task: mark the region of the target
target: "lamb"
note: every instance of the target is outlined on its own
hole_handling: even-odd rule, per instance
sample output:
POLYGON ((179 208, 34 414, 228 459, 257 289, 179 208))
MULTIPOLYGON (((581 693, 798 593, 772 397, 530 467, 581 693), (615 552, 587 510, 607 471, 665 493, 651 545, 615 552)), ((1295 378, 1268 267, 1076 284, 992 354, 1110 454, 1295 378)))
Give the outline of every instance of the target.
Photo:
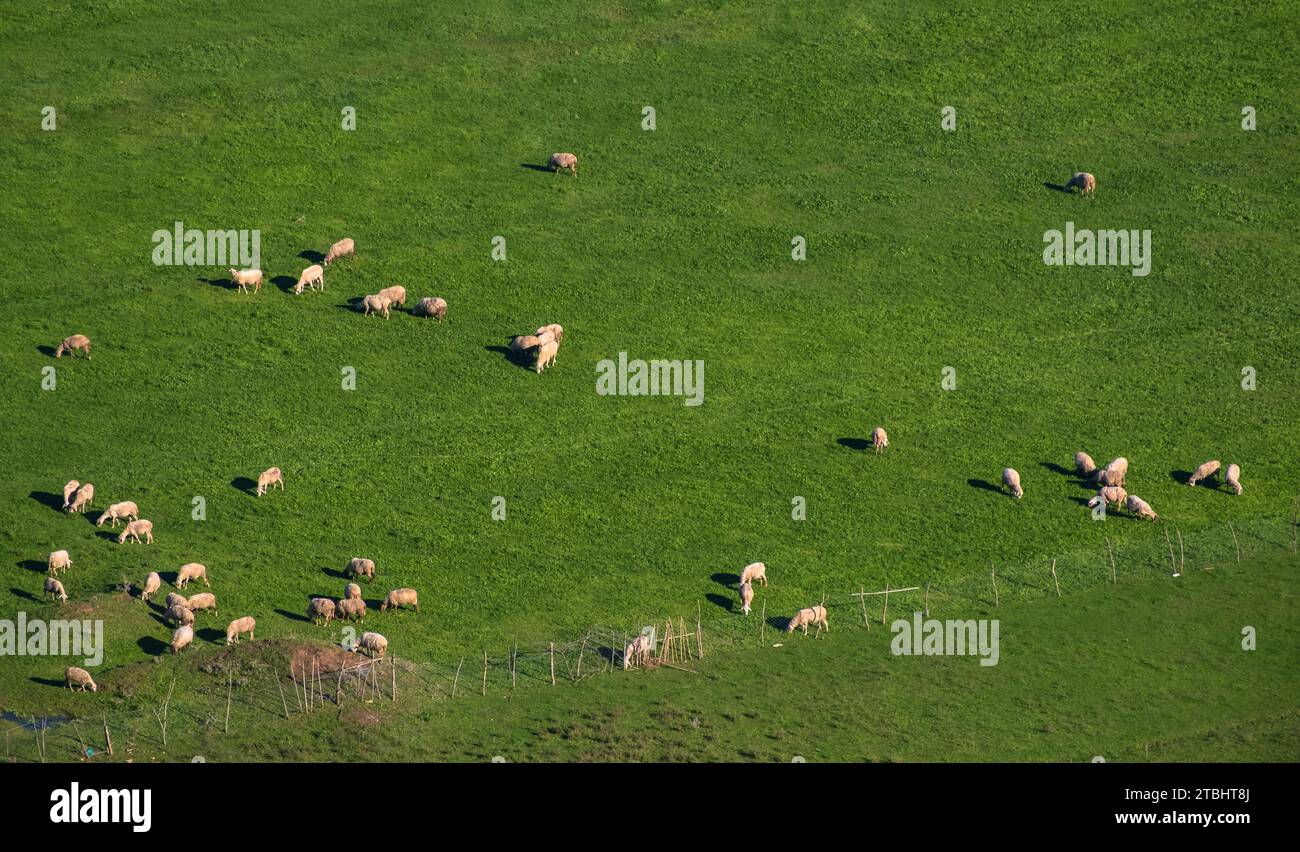
POLYGON ((1103 504, 1114 505, 1116 509, 1125 504, 1128 496, 1124 488, 1117 486, 1108 486, 1099 489, 1096 495, 1089 500, 1087 504, 1090 509, 1103 504))
POLYGON ((381 289, 377 294, 388 298, 393 306, 401 307, 405 305, 406 297, 406 289, 400 285, 394 285, 381 289))
POLYGON ((64 339, 55 350, 55 358, 61 358, 64 353, 74 353, 78 351, 84 353, 85 357, 89 360, 91 356, 91 341, 85 334, 74 334, 64 339))
POLYGON ((1081 451, 1075 454, 1075 460, 1076 470, 1078 474, 1084 477, 1091 477, 1098 468, 1090 455, 1081 451))
POLYGON ((812 607, 801 609, 789 621, 786 629, 788 633, 793 633, 796 628, 802 628, 803 635, 807 637, 809 624, 817 625, 817 636, 824 627, 829 632, 826 609, 821 604, 812 607))
POLYGON ((371 294, 365 296, 362 300, 359 305, 364 315, 370 315, 371 313, 382 314, 386 320, 389 317, 391 301, 388 297, 381 294, 371 294))
POLYGON ((278 484, 282 491, 284 488, 284 482, 281 470, 277 467, 271 467, 259 474, 257 482, 256 495, 261 496, 266 492, 269 487, 278 484))
POLYGON ((93 692, 97 692, 97 685, 89 673, 80 667, 72 666, 67 668, 65 676, 67 686, 71 691, 74 686, 80 687, 78 691, 83 692, 88 688, 93 692))
POLYGON ((322 619, 326 627, 335 618, 335 605, 333 601, 327 598, 312 598, 307 609, 307 614, 314 622, 319 623, 322 619))
POLYGON ((183 625, 174 632, 172 640, 169 647, 172 654, 178 653, 191 644, 194 638, 194 631, 192 627, 188 625, 183 625))
POLYGON ((1222 463, 1218 460, 1210 460, 1198 466, 1192 473, 1187 484, 1190 486, 1194 486, 1203 479, 1208 479, 1212 477, 1219 471, 1222 463))
POLYGON ((875 454, 883 454, 885 448, 889 446, 889 442, 887 434, 883 427, 876 427, 871 433, 870 437, 875 454))
POLYGON ((161 580, 160 575, 156 572, 150 572, 145 579, 143 588, 141 594, 141 600, 147 603, 150 595, 158 591, 161 586, 161 580))
POLYGON ((187 607, 194 612, 210 609, 217 615, 217 600, 214 594, 209 592, 205 592, 190 597, 187 602, 187 607))
POLYGON ((145 535, 147 543, 152 544, 153 540, 152 531, 153 525, 151 521, 146 519, 137 519, 127 523, 123 530, 119 535, 117 539, 118 543, 124 543, 128 537, 132 538, 135 542, 139 543, 141 534, 145 535))
POLYGON ((85 508, 90 505, 94 497, 94 487, 92 483, 85 483, 78 488, 73 497, 72 502, 68 508, 68 512, 84 512, 85 508))
POLYGON ((188 563, 180 567, 175 585, 179 589, 183 589, 190 581, 202 579, 205 585, 210 588, 206 568, 203 564, 197 563, 188 563))
POLYGON ((1150 505, 1136 495, 1128 495, 1126 502, 1127 508, 1139 518, 1155 521, 1158 517, 1150 505))
POLYGON ((539 375, 546 367, 555 363, 558 352, 559 344, 553 339, 548 339, 538 347, 534 369, 539 375))
POLYGON ((232 283, 236 285, 237 289, 247 294, 249 285, 254 288, 254 294, 259 293, 263 280, 263 272, 259 269, 239 270, 230 267, 229 272, 232 283))
POLYGON ((68 550, 58 550, 50 553, 47 562, 47 569, 51 577, 56 577, 60 571, 66 572, 71 566, 72 562, 68 550))
POLYGON ((1117 457, 1108 463, 1105 468, 1100 469, 1095 472, 1095 483, 1102 487, 1115 486, 1123 486, 1128 468, 1128 460, 1123 457, 1117 457))
POLYGON ((171 606, 166 609, 163 615, 165 622, 169 623, 176 623, 180 625, 193 625, 195 618, 193 611, 183 604, 178 603, 171 606))
POLYGON ((51 595, 51 600, 59 600, 61 604, 66 603, 68 599, 65 588, 61 582, 53 577, 47 577, 44 581, 44 593, 51 595))
POLYGON ((80 486, 80 482, 74 479, 66 483, 63 489, 63 496, 64 498, 62 508, 66 511, 71 503, 74 494, 80 486))
POLYGON ((762 585, 767 586, 766 569, 765 564, 761 562, 756 562, 748 565, 743 569, 740 580, 741 584, 750 583, 756 580, 761 581, 762 585))
POLYGON ((323 273, 323 267, 318 264, 313 264, 305 269, 301 274, 294 288, 293 292, 297 295, 301 295, 305 288, 324 290, 323 273))
POLYGON ((1096 179, 1091 173, 1083 172, 1078 172, 1073 174, 1072 178, 1067 182, 1066 187, 1067 190, 1074 188, 1080 189, 1082 195, 1091 195, 1095 193, 1096 183, 1096 179))
POLYGON ((230 622, 226 630, 226 641, 227 645, 237 643, 241 634, 247 633, 250 640, 254 639, 254 632, 256 625, 256 620, 250 616, 246 616, 230 622))
POLYGON ((375 572, 376 568, 373 560, 365 558, 352 558, 345 569, 345 573, 350 576, 357 577, 363 576, 373 580, 375 576, 375 572))
POLYGON ((187 607, 187 601, 186 597, 174 592, 169 592, 164 603, 164 610, 169 609, 174 606, 179 605, 183 607, 187 607))
POLYGON ((427 297, 422 299, 415 306, 412 311, 413 316, 436 318, 440 322, 444 321, 447 310, 447 304, 445 300, 439 297, 427 297))
POLYGON ((370 657, 378 656, 382 659, 385 655, 388 643, 387 639, 380 634, 372 632, 365 632, 351 648, 352 652, 363 651, 370 657))
POLYGON ((751 611, 751 607, 754 595, 753 590, 752 583, 748 582, 741 582, 739 589, 742 605, 742 611, 744 615, 748 615, 751 611))
POLYGON ((418 614, 419 610, 418 594, 415 589, 407 588, 402 588, 390 591, 381 605, 381 612, 386 612, 390 607, 395 609, 405 605, 412 606, 418 614))
POLYGON ((1015 498, 1019 499, 1023 497, 1023 490, 1021 484, 1019 473, 1014 469, 1010 468, 1004 468, 1002 472, 1002 477, 1003 485, 1008 489, 1015 498))
POLYGON ((1234 494, 1239 495, 1243 492, 1243 488, 1240 482, 1240 467, 1236 464, 1230 464, 1227 469, 1224 479, 1225 483, 1233 490, 1234 494))
POLYGON ((344 599, 361 599, 361 587, 355 583, 348 583, 345 587, 344 599))
POLYGON ((549 324, 538 328, 535 333, 539 336, 549 332, 554 338, 557 343, 563 342, 563 327, 558 324, 549 324))
POLYGON ((573 153, 558 152, 552 154, 548 162, 549 167, 557 174, 566 169, 570 171, 572 175, 576 177, 577 158, 573 153))
POLYGON ((366 614, 367 609, 364 600, 359 598, 355 599, 347 599, 339 601, 336 608, 340 619, 357 620, 363 620, 366 614))
POLYGON ((137 504, 132 501, 122 501, 109 506, 107 510, 101 513, 96 523, 97 527, 102 525, 107 521, 112 521, 112 525, 115 529, 119 520, 133 520, 138 519, 139 510, 137 504))
POLYGON ((353 238, 344 238, 333 244, 329 249, 323 261, 323 265, 328 265, 342 257, 347 256, 354 256, 355 252, 355 244, 353 238))
POLYGON ((648 635, 640 634, 632 639, 630 643, 626 646, 623 661, 623 667, 626 671, 630 666, 643 665, 653 651, 653 645, 648 635))

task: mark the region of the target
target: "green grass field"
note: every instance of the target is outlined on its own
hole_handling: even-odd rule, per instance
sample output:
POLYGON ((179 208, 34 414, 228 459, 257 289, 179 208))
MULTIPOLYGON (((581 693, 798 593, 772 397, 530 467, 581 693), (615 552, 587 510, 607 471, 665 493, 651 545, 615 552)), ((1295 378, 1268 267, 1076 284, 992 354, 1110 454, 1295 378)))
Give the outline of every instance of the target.
MULTIPOLYGON (((444 670, 462 657, 571 642, 594 624, 626 631, 673 614, 739 624, 725 576, 762 559, 773 582, 758 598, 773 619, 827 597, 836 627, 853 619, 854 590, 932 584, 951 615, 986 612, 990 568, 1027 618, 1119 632, 1148 650, 1074 672, 1042 642, 1037 666, 966 670, 969 660, 907 662, 953 668, 952 680, 875 704, 884 643, 848 632, 776 657, 733 641, 697 675, 666 671, 585 680, 569 689, 523 691, 494 714, 414 706, 381 736, 404 736, 416 722, 450 745, 418 756, 472 759, 499 736, 530 757, 775 759, 786 746, 708 743, 676 725, 651 732, 642 700, 744 714, 749 693, 771 715, 782 702, 765 675, 833 681, 834 708, 789 726, 840 743, 821 759, 1085 759, 1103 715, 1178 676, 1163 697, 1172 729, 1117 711, 1102 739, 1118 755, 1156 759, 1295 759, 1300 684, 1261 639, 1260 672, 1236 671, 1223 656, 1152 665, 1185 650, 1164 629, 1166 531, 1191 549, 1183 628, 1229 644, 1254 610, 1281 622, 1294 663, 1294 561, 1285 561, 1300 449, 1300 295, 1295 288, 1300 142, 1296 4, 1057 3, 893 4, 465 3, 449 8, 394 2, 203 5, 120 1, 46 9, 7 3, 0 18, 0 164, 4 335, 0 335, 1 617, 103 617, 108 648, 95 696, 56 690, 68 659, 19 657, 0 660, 0 712, 148 715, 143 699, 225 657, 213 627, 251 613, 266 644, 239 649, 250 658, 341 636, 299 618, 311 595, 340 596, 348 557, 371 556, 379 566, 368 600, 401 585, 419 589, 423 612, 367 616, 400 659, 444 670), (192 560, 207 564, 222 609, 184 660, 159 655, 170 633, 151 611, 114 590, 192 560), (152 235, 179 220, 198 229, 258 229, 268 283, 256 297, 234 292, 223 266, 154 266, 152 235), (1066 226, 1152 231, 1152 271, 1043 265, 1043 233, 1066 226), (596 364, 619 356, 705 361, 705 401, 597 395, 596 364), (1160 522, 1090 518, 1082 485, 1063 471, 1078 450, 1131 460, 1128 488, 1155 506, 1160 522), (360 316, 348 301, 392 284, 450 302, 447 322, 360 316), (554 321, 567 331, 557 365, 538 377, 503 357, 506 338, 554 321), (929 734, 898 743, 831 735, 889 712, 926 716, 927 699, 948 702, 929 734), (156 525, 154 545, 117 545, 92 524, 99 509, 128 498, 156 525), (292 296, 284 284, 340 236, 355 237, 358 256, 326 269, 326 292, 292 296), (635 717, 633 742, 588 731, 565 746, 544 732, 578 713, 635 717), (1242 465, 1245 494, 1188 487, 1179 478, 1209 457, 1242 465), (69 549, 68 608, 40 602, 46 555, 69 549), (96 485, 94 511, 71 517, 50 504, 71 477, 96 485), (52 359, 52 346, 76 331, 94 340, 93 360, 52 359), (286 490, 255 499, 246 481, 273 464, 285 470, 286 490), (1027 495, 1019 502, 988 488, 1006 465, 1020 470, 1027 495), (1051 190, 1081 169, 1098 175, 1095 199, 1051 190), (578 153, 578 178, 537 170, 553 150, 578 153), (1122 598, 1106 588, 1106 540, 1120 553, 1122 598), (879 458, 862 447, 873 426, 888 428, 893 446, 879 458), (1251 559, 1216 581, 1234 549, 1227 524, 1251 559), (1045 570, 1055 556, 1068 594, 1056 601, 1045 570), (1227 704, 1196 707, 1202 676, 1227 704), (1036 720, 1057 735, 1016 740, 1036 720), (807 260, 791 260, 792 237, 807 239, 807 260), (958 110, 954 133, 939 126, 946 105, 958 110), (41 130, 44 106, 56 107, 57 130, 41 130), (1257 130, 1240 127, 1245 105, 1258 111, 1257 130), (656 108, 657 130, 640 128, 645 105, 656 108), (356 130, 339 127, 345 106, 356 107, 356 130), (1000 684, 990 693, 969 688, 976 675, 1000 684), (806 520, 791 519, 792 498, 806 499, 806 520), (956 368, 956 390, 941 389, 943 368, 956 368), (1023 719, 1009 695, 1039 708, 1023 719)), ((202 744, 215 759, 268 754, 285 742, 303 759, 330 759, 327 718, 312 716, 313 732, 264 743, 246 718, 237 747, 202 744)))

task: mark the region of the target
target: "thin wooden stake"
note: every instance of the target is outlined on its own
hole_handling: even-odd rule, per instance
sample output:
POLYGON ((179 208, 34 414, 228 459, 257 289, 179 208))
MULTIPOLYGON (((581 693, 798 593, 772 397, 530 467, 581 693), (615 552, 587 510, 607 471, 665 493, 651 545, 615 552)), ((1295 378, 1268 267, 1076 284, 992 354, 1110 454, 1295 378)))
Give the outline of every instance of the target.
POLYGON ((1171 564, 1171 572, 1176 578, 1179 574, 1173 552, 1172 541, 1166 528, 1165 531, 1171 564))
POLYGON ((550 642, 549 645, 550 669, 552 687, 556 685, 555 669, 555 661, 554 654, 555 650, 554 646, 554 642, 550 642))
POLYGON ((229 720, 232 700, 233 682, 233 669, 228 669, 228 696, 227 705, 224 723, 224 733, 229 734, 229 720))
POLYGON ((336 706, 341 706, 343 696, 343 692, 341 685, 345 664, 340 664, 340 668, 338 674, 334 699, 336 706))
POLYGON ((699 603, 697 600, 697 624, 696 635, 697 657, 702 660, 704 655, 702 641, 702 616, 699 603))
POLYGON ((483 656, 483 665, 482 686, 481 693, 484 697, 486 694, 486 689, 488 670, 488 655, 485 649, 483 656))
POLYGON ((1117 584, 1117 574, 1114 553, 1108 538, 1106 538, 1105 541, 1107 546, 1112 572, 1112 580, 1113 584, 1117 584))
POLYGON ((865 626, 870 630, 870 622, 867 609, 865 605, 865 591, 864 587, 860 585, 860 590, 859 594, 863 617, 865 626))
POLYGON ((766 603, 765 596, 762 604, 760 620, 760 629, 759 634, 760 646, 764 640, 764 633, 766 621, 765 614, 765 609, 766 603))
POLYGON ((882 626, 886 624, 888 604, 890 589, 889 585, 887 582, 884 591, 884 597, 883 599, 884 603, 882 611, 882 626))
POLYGON ((462 655, 459 662, 453 682, 451 697, 455 698, 456 689, 460 672, 464 661, 464 656, 462 655))
POLYGON ((113 748, 106 716, 106 713, 103 718, 103 726, 107 749, 108 756, 113 756, 113 748))
POLYGON ((994 565, 991 569, 991 574, 993 590, 995 595, 995 606, 1000 606, 1000 597, 997 589, 996 578, 996 570, 994 565))
POLYGON ((511 667, 512 689, 516 688, 517 682, 517 656, 518 650, 516 644, 512 652, 511 661, 511 667))
POLYGON ((287 707, 287 702, 283 694, 282 685, 278 677, 278 669, 274 670, 277 687, 282 701, 282 705, 286 721, 289 719, 289 713, 287 707))
POLYGON ((927 619, 930 613, 928 602, 930 585, 928 581, 925 589, 924 610, 924 614, 927 619))
POLYGON ((1059 584, 1059 580, 1055 568, 1056 558, 1052 559, 1051 571, 1055 585, 1056 594, 1060 597, 1061 595, 1059 584))
POLYGON ((1232 522, 1230 520, 1229 525, 1232 535, 1236 552, 1236 560, 1239 564, 1241 560, 1241 552, 1238 540, 1235 534, 1235 528, 1232 522))
POLYGON ((574 678, 575 682, 581 679, 581 668, 586 645, 590 634, 589 630, 584 636, 581 645, 574 678))
POLYGON ((1180 530, 1176 528, 1176 532, 1179 542, 1179 573, 1182 573, 1185 565, 1185 554, 1183 541, 1180 530))

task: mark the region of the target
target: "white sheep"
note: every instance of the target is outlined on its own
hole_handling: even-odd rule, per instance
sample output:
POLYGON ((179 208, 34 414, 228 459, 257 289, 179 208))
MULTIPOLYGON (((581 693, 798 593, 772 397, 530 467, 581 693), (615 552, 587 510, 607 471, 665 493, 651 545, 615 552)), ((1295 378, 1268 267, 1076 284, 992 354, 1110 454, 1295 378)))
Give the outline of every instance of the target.
POLYGON ((326 626, 335 618, 335 605, 333 601, 327 598, 312 598, 307 609, 307 614, 313 621, 318 623, 323 620, 326 626))
POLYGON ((181 566, 178 573, 176 584, 177 588, 182 589, 192 581, 202 579, 205 586, 210 587, 205 565, 198 563, 188 563, 181 566))
POLYGON ((60 359, 65 352, 72 354, 78 351, 83 353, 88 360, 91 356, 91 341, 85 334, 74 334, 64 339, 55 350, 55 357, 60 359))
POLYGON ((1117 457, 1108 463, 1105 468, 1101 468, 1095 472, 1095 482, 1100 486, 1124 486, 1129 464, 1125 457, 1117 457))
POLYGON ((406 300, 406 290, 404 286, 398 285, 394 285, 381 289, 377 294, 388 298, 392 306, 403 307, 406 300))
POLYGON ((161 576, 156 572, 150 572, 145 579, 143 588, 141 594, 141 600, 147 603, 150 595, 155 593, 161 588, 161 576))
POLYGON ((96 527, 101 526, 107 521, 112 521, 112 525, 115 529, 119 520, 133 520, 138 519, 139 511, 137 504, 132 501, 122 501, 111 505, 97 518, 96 527))
POLYGON ((548 333, 552 335, 557 343, 563 342, 563 327, 558 324, 549 324, 540 327, 536 330, 535 334, 539 336, 548 333))
POLYGON ((1076 471, 1080 475, 1086 477, 1091 477, 1096 470, 1097 466, 1091 456, 1085 452, 1081 451, 1076 453, 1075 458, 1076 471))
POLYGON ((743 569, 740 579, 741 584, 751 583, 756 580, 761 581, 762 585, 766 587, 768 583, 766 576, 766 570, 765 563, 761 562, 756 562, 748 565, 743 569))
POLYGON ((1002 480, 1003 484, 1011 493, 1015 498, 1019 499, 1023 497, 1023 491, 1018 471, 1011 468, 1004 468, 1002 472, 1002 480))
POLYGON ((323 271, 323 267, 318 264, 313 264, 305 269, 301 274, 294 288, 293 292, 298 295, 302 294, 305 288, 324 290, 323 271))
POLYGON ((1076 188, 1080 189, 1082 195, 1091 195, 1095 193, 1096 183, 1095 176, 1090 173, 1084 172, 1075 172, 1066 185, 1066 189, 1076 188))
POLYGON ((1210 478, 1219 471, 1222 463, 1218 460, 1210 460, 1200 465, 1193 471, 1188 480, 1188 486, 1194 486, 1202 480, 1210 478))
POLYGON ((509 353, 515 357, 519 357, 529 353, 533 350, 539 348, 544 341, 537 335, 520 335, 512 337, 509 346, 509 353))
POLYGON ((164 604, 164 610, 170 609, 174 606, 178 605, 184 607, 188 606, 186 597, 174 592, 169 592, 166 597, 164 604))
POLYGON ((639 634, 626 646, 623 661, 624 671, 631 666, 644 665, 653 651, 653 644, 648 635, 639 634))
POLYGON ((263 274, 260 269, 238 270, 230 267, 229 272, 231 280, 236 286, 238 290, 247 293, 250 286, 254 288, 254 294, 259 293, 263 282, 263 274))
POLYGON ((212 593, 208 592, 204 592, 190 597, 187 601, 187 606, 191 611, 196 613, 205 610, 210 609, 216 614, 218 613, 216 596, 212 593))
POLYGON ((66 603, 68 598, 65 588, 60 581, 51 576, 44 579, 44 593, 51 595, 51 600, 59 600, 61 604, 66 603))
POLYGON ((577 158, 575 154, 564 152, 558 152, 552 154, 548 162, 549 167, 557 174, 566 169, 570 171, 572 175, 576 177, 577 158))
POLYGON ((390 591, 381 605, 381 612, 385 612, 390 608, 398 608, 402 606, 411 606, 419 613, 418 593, 412 588, 403 588, 390 591))
POLYGON ((1230 464, 1227 469, 1224 480, 1227 485, 1232 489, 1235 494, 1240 495, 1243 491, 1243 487, 1240 482, 1241 468, 1236 464, 1230 464))
POLYGON ((389 318, 390 312, 391 300, 387 297, 381 294, 372 294, 364 296, 359 305, 364 315, 369 315, 373 313, 382 315, 385 319, 389 318))
POLYGON ((742 604, 742 611, 744 615, 748 615, 751 610, 754 595, 752 583, 748 582, 742 582, 739 587, 740 596, 742 604))
POLYGON ((1126 502, 1127 508, 1139 518, 1155 521, 1158 517, 1150 505, 1136 495, 1128 495, 1126 502))
POLYGON ((50 553, 47 560, 47 569, 50 576, 57 576, 60 571, 66 572, 72 564, 68 550, 58 550, 50 553))
POLYGON ((368 657, 373 657, 377 656, 381 658, 385 656, 388 644, 388 640, 380 634, 372 632, 365 632, 351 648, 352 652, 365 651, 368 657))
POLYGON ((338 602, 337 607, 338 618, 352 620, 363 620, 367 612, 367 608, 364 600, 359 598, 355 599, 345 599, 338 602))
POLYGON ((1125 504, 1128 496, 1124 488, 1117 486, 1108 486, 1099 489, 1096 495, 1087 502, 1088 508, 1093 508, 1104 503, 1108 505, 1114 505, 1116 509, 1125 504))
POLYGON ((870 436, 873 449, 876 454, 882 454, 889 445, 888 435, 883 427, 875 427, 870 436))
POLYGON ((323 265, 328 265, 342 257, 347 256, 354 256, 355 252, 355 244, 353 238, 344 238, 331 245, 323 261, 323 265))
POLYGON ((360 586, 355 583, 348 583, 345 587, 344 599, 360 599, 362 595, 360 586))
POLYGON ((248 633, 250 641, 255 638, 254 633, 256 625, 256 620, 251 616, 245 616, 229 623, 226 630, 226 644, 232 644, 237 643, 241 634, 248 633))
POLYGON ((363 576, 373 580, 375 576, 376 566, 373 560, 366 558, 352 558, 346 567, 345 572, 348 576, 358 577, 363 576))
POLYGON ((559 344, 552 338, 547 337, 537 350, 536 359, 534 369, 539 374, 547 367, 555 363, 558 352, 559 344))
POLYGON ((83 512, 92 503, 95 491, 93 484, 88 482, 83 484, 77 489, 67 510, 67 511, 76 513, 83 512))
POLYGON ((188 607, 180 603, 169 606, 164 612, 163 617, 167 623, 175 623, 181 625, 193 625, 195 618, 193 611, 188 607))
POLYGON ((153 526, 152 521, 145 519, 137 519, 127 523, 123 530, 119 535, 117 539, 118 543, 124 543, 128 537, 139 543, 141 534, 145 535, 147 544, 153 544, 153 539, 152 532, 153 526))
POLYGON ((71 504, 72 498, 81 484, 78 480, 73 479, 66 483, 63 489, 63 501, 62 508, 66 511, 71 504))
POLYGON ((191 644, 194 638, 194 631, 192 627, 188 625, 183 625, 174 632, 172 640, 169 647, 172 653, 178 653, 191 644))
POLYGON ((444 321, 447 310, 447 302, 440 297, 427 297, 420 300, 415 306, 412 311, 414 316, 435 318, 440 322, 444 321))
POLYGON ((789 621, 786 629, 788 633, 793 633, 795 629, 802 628, 803 635, 807 637, 809 624, 817 625, 817 636, 824 627, 829 632, 826 608, 820 604, 812 607, 801 609, 789 621))
POLYGON ((278 484, 282 491, 284 488, 284 480, 281 470, 277 467, 271 467, 259 474, 257 482, 256 495, 261 496, 266 492, 268 488, 278 484))
POLYGON ((97 685, 89 673, 80 667, 72 666, 67 668, 65 675, 66 685, 71 691, 74 686, 79 687, 78 691, 83 692, 88 688, 93 692, 97 692, 97 685))

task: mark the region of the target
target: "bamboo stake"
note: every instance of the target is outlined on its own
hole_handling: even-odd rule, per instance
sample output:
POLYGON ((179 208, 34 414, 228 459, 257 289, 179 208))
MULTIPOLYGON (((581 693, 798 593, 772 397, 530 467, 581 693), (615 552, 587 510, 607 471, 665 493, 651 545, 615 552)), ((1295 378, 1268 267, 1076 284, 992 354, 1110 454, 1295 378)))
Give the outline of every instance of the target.
POLYGON ((1117 574, 1113 549, 1107 536, 1105 540, 1107 546, 1112 572, 1112 580, 1113 584, 1117 583, 1117 574))
POLYGON ((556 684, 554 650, 554 642, 550 642, 549 645, 550 669, 551 681, 553 688, 556 684))
POLYGON ((884 591, 884 603, 882 611, 882 626, 886 624, 888 604, 890 589, 888 582, 887 581, 884 591))
POLYGON ((930 583, 928 581, 925 589, 924 610, 924 614, 927 619, 930 613, 928 602, 929 594, 930 583))
POLYGON ((113 748, 106 716, 106 713, 103 718, 103 726, 107 749, 108 756, 113 756, 113 748))
POLYGON ((697 657, 703 660, 704 653, 702 643, 702 621, 700 605, 697 600, 697 624, 696 635, 697 657))
POLYGON ((297 677, 291 661, 291 683, 294 687, 296 702, 300 713, 304 712, 304 708, 303 701, 299 694, 297 677))
POLYGON ((1176 532, 1179 542, 1179 573, 1182 573, 1185 565, 1185 557, 1183 540, 1182 538, 1180 529, 1176 528, 1176 532))
POLYGON ((1230 520, 1229 525, 1232 535, 1236 552, 1236 560, 1239 564, 1241 560, 1241 553, 1239 543, 1235 534, 1235 528, 1230 520))
POLYGON ((462 655, 459 662, 453 682, 451 693, 451 697, 455 698, 456 689, 460 672, 464 661, 464 656, 462 655))
POLYGON ((282 684, 280 682, 278 676, 278 669, 275 669, 275 678, 277 687, 279 691, 286 720, 289 720, 289 713, 287 707, 287 702, 283 694, 282 684))
POLYGON ((512 689, 516 688, 517 682, 517 657, 518 649, 516 644, 512 652, 511 661, 511 667, 512 689))
POLYGON ((995 606, 1000 606, 1000 597, 997 589, 996 580, 996 571, 995 566, 991 566, 991 573, 993 589, 995 596, 995 606))
POLYGON ((860 585, 860 590, 859 594, 863 617, 865 626, 870 630, 870 622, 866 606, 865 605, 865 591, 864 587, 860 585))
POLYGON ((1054 580, 1056 593, 1059 598, 1061 595, 1059 584, 1059 580, 1055 568, 1056 559, 1052 558, 1051 572, 1054 580))
POLYGON ((345 664, 340 664, 336 686, 335 695, 334 699, 337 706, 341 706, 343 695, 341 684, 345 667, 345 664))
POLYGON ((228 696, 227 705, 224 723, 224 733, 229 734, 229 720, 231 707, 233 686, 233 669, 228 669, 228 696))
POLYGON ((574 681, 581 680, 581 668, 586 645, 591 631, 588 631, 583 638, 577 663, 574 681))
POLYGON ((486 694, 486 690, 488 671, 488 655, 485 649, 483 655, 483 663, 482 688, 481 693, 484 697, 486 694))
POLYGON ((1169 550, 1169 554, 1171 562, 1171 571, 1174 577, 1180 576, 1179 574, 1173 552, 1172 541, 1166 528, 1165 533, 1169 550))

